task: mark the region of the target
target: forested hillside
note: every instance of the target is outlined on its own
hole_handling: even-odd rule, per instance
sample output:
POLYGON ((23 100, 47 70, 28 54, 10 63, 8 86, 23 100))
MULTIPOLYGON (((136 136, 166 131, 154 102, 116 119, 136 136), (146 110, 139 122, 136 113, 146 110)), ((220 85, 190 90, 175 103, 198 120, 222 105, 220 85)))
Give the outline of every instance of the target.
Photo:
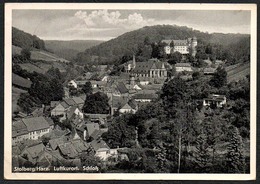
POLYGON ((48 50, 59 56, 69 60, 74 60, 79 52, 82 52, 89 48, 97 45, 103 42, 104 41, 94 40, 73 40, 69 41, 53 40, 46 40, 44 41, 47 49, 48 50))
POLYGON ((46 50, 44 41, 39 38, 35 35, 32 35, 16 28, 14 27, 12 27, 12 45, 14 45, 23 48, 33 48, 37 49, 46 50))
POLYGON ((133 31, 124 34, 116 38, 100 44, 89 49, 84 52, 79 53, 77 58, 77 62, 82 63, 93 61, 93 57, 99 59, 96 61, 103 62, 110 62, 125 55, 131 55, 138 52, 138 48, 142 45, 147 36, 151 42, 159 43, 162 39, 184 39, 195 36, 197 37, 199 43, 203 43, 204 45, 211 44, 217 45, 221 45, 223 50, 232 49, 236 52, 237 50, 234 48, 240 48, 244 51, 248 52, 248 47, 243 44, 248 43, 250 36, 241 34, 229 34, 215 33, 211 34, 198 31, 191 28, 185 27, 165 25, 158 25, 156 26, 146 27, 133 31), (236 46, 238 43, 240 46, 236 46))

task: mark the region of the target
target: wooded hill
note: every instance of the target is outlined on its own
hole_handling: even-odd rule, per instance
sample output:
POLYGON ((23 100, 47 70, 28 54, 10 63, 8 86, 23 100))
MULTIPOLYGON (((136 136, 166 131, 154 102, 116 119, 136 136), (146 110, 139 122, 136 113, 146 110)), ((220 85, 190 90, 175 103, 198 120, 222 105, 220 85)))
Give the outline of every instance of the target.
POLYGON ((47 49, 48 50, 65 59, 73 61, 76 57, 79 52, 82 52, 89 48, 97 45, 103 42, 104 41, 96 40, 72 40, 68 41, 56 40, 45 40, 45 45, 47 49))
POLYGON ((228 49, 230 45, 239 44, 242 46, 236 47, 231 47, 232 49, 241 48, 243 49, 244 45, 242 44, 249 42, 250 35, 244 34, 229 34, 215 33, 211 34, 192 29, 192 28, 176 26, 166 25, 157 25, 155 26, 147 26, 140 29, 128 32, 116 38, 100 44, 96 46, 92 47, 88 49, 84 52, 79 53, 77 57, 77 62, 81 63, 85 63, 89 61, 93 60, 93 58, 98 58, 98 61, 110 61, 123 56, 124 55, 131 55, 137 52, 139 46, 143 43, 145 38, 148 36, 151 42, 159 42, 164 39, 185 39, 191 37, 196 36, 199 42, 206 44, 218 44, 222 45, 226 49, 228 49), (243 39, 243 43, 239 42, 243 39))
POLYGON ((12 45, 17 46, 23 48, 33 48, 37 49, 46 50, 44 41, 40 39, 40 38, 35 35, 32 35, 16 28, 14 27, 12 27, 12 45))

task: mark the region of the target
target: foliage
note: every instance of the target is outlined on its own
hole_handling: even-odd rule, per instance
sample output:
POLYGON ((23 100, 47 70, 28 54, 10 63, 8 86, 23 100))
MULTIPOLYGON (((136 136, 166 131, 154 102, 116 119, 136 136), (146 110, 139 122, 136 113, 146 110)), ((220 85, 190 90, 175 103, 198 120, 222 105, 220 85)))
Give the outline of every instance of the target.
POLYGON ((214 75, 211 80, 210 83, 210 85, 215 87, 218 88, 224 86, 227 82, 227 72, 226 72, 224 67, 219 66, 214 74, 214 75))
POLYGON ((93 89, 92 88, 91 82, 87 81, 82 88, 82 90, 86 95, 91 94, 92 94, 93 89))
POLYGON ((83 111, 86 113, 97 114, 108 114, 109 110, 108 98, 105 93, 98 92, 93 94, 88 94, 86 97, 85 102, 83 107, 83 111))
POLYGON ((21 50, 21 57, 25 60, 29 60, 31 57, 31 53, 29 49, 25 48, 21 50))
POLYGON ((38 36, 32 35, 30 34, 20 30, 14 27, 12 27, 12 45, 14 45, 23 48, 34 48, 39 49, 46 50, 44 41, 37 37, 38 36))
POLYGON ((169 63, 173 65, 177 63, 180 63, 182 59, 182 54, 179 52, 177 51, 175 52, 171 54, 170 54, 168 62, 169 63))

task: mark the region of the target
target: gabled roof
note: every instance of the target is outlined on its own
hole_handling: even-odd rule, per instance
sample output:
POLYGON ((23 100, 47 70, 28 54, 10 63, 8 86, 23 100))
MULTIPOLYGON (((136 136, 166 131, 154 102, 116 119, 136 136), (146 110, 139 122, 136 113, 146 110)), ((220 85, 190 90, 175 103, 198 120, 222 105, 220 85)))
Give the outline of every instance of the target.
POLYGON ((122 97, 118 96, 112 96, 111 103, 112 101, 112 108, 117 108, 121 107, 127 102, 127 98, 122 97))
POLYGON ((43 117, 32 117, 30 118, 22 119, 23 123, 25 124, 28 131, 31 132, 38 130, 40 130, 50 128, 50 125, 48 121, 45 121, 47 120, 43 117))
POLYGON ((78 153, 71 142, 67 142, 63 144, 59 144, 58 146, 62 154, 71 158, 74 158, 78 156, 78 153))
POLYGON ((65 102, 70 106, 76 105, 76 104, 72 98, 68 98, 64 99, 64 101, 65 102))
POLYGON ((50 139, 49 142, 50 147, 54 150, 57 150, 55 149, 59 146, 57 145, 63 144, 68 141, 66 139, 64 136, 61 137, 53 139, 50 139))
POLYGON ((31 81, 21 77, 16 74, 12 73, 12 83, 15 85, 26 88, 30 88, 32 83, 31 81))
POLYGON ((86 124, 86 125, 88 133, 88 135, 91 135, 95 130, 99 130, 100 128, 98 123, 90 123, 86 124))
POLYGON ((101 140, 94 140, 90 143, 94 150, 97 151, 100 149, 108 149, 109 150, 110 149, 108 145, 107 145, 105 141, 101 140))
POLYGON ((117 86, 117 88, 121 94, 128 93, 128 89, 126 87, 123 82, 119 82, 117 86))
POLYGON ((34 109, 32 113, 31 112, 32 116, 36 117, 39 116, 43 116, 43 114, 44 108, 38 108, 34 109))
POLYGON ((63 105, 64 109, 66 109, 70 106, 65 102, 64 101, 60 103, 62 107, 63 105))
POLYGON ((19 120, 20 121, 14 121, 12 125, 12 137, 16 137, 22 135, 28 134, 29 133, 26 126, 23 121, 19 120))
POLYGON ((82 98, 78 97, 74 97, 72 98, 74 102, 78 105, 80 104, 84 104, 84 100, 82 98))
POLYGON ((175 64, 175 67, 191 67, 191 64, 189 63, 179 63, 175 64))
POLYGON ((103 133, 103 131, 99 130, 94 130, 94 132, 89 136, 91 137, 95 140, 100 138, 103 133))
POLYGON ((78 107, 77 106, 73 106, 67 110, 67 118, 69 119, 73 118, 72 117, 75 113, 76 109, 78 109, 78 107))
POLYGON ((37 157, 41 151, 43 151, 45 148, 45 146, 41 143, 30 147, 26 147, 25 150, 30 154, 33 159, 37 157))

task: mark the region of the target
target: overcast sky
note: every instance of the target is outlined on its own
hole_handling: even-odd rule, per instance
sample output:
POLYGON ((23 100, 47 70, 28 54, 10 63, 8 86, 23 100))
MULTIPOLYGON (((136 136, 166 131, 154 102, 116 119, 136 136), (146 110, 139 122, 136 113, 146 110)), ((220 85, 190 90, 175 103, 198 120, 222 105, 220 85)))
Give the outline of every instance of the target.
POLYGON ((160 25, 164 24, 185 26, 205 32, 234 33, 250 33, 250 11, 234 11, 228 10, 224 11, 188 10, 13 10, 12 21, 12 25, 17 28, 29 33, 34 34, 45 40, 108 40, 116 37, 122 34, 145 26, 160 25))

